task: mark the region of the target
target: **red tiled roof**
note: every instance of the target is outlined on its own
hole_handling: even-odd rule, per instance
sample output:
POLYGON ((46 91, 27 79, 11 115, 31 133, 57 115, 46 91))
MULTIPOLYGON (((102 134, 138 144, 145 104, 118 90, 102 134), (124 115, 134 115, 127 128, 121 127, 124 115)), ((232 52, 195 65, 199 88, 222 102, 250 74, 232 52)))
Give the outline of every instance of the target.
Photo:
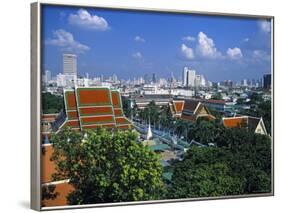
POLYGON ((64 127, 65 127, 80 128, 80 124, 78 120, 69 120, 65 122, 64 127))
POLYGON ((175 110, 177 113, 181 113, 184 107, 184 102, 185 104, 184 100, 180 101, 173 101, 173 103, 175 110))
POLYGON ((80 106, 98 106, 111 105, 112 103, 110 97, 110 93, 109 89, 105 88, 77 88, 76 90, 78 101, 77 99, 78 104, 78 108, 80 106))
POLYGON ((74 91, 65 91, 64 94, 65 99, 66 103, 66 110, 77 110, 77 106, 76 99, 74 91))
POLYGON ((125 117, 123 113, 120 93, 116 90, 111 91, 108 88, 99 87, 95 88, 77 88, 74 90, 68 90, 64 92, 66 106, 65 106, 67 118, 63 125, 72 127, 76 129, 84 129, 95 128, 98 126, 114 127, 115 125, 120 126, 120 124, 115 121, 115 118, 120 119, 124 119, 131 127, 131 123, 125 117))
POLYGON ((211 115, 209 111, 206 106, 205 106, 200 102, 196 100, 186 100, 184 106, 183 113, 182 111, 181 119, 195 122, 199 117, 203 117, 208 119, 209 120, 213 120, 216 118, 212 115, 211 115), (203 115, 201 112, 202 109, 205 109, 206 112, 203 115))
POLYGON ((254 117, 248 116, 242 116, 238 117, 224 118, 223 121, 224 126, 228 128, 244 127, 248 127, 250 129, 255 130, 261 119, 261 118, 254 117))
POLYGON ((67 118, 65 122, 61 128, 64 127, 80 128, 80 124, 78 119, 78 115, 76 98, 74 90, 67 90, 65 91, 64 92, 65 105, 65 109, 67 117, 67 118))
POLYGON ((110 114, 110 116, 113 112, 112 111, 112 107, 110 106, 104 106, 100 107, 94 107, 80 108, 80 114, 83 116, 89 116, 102 115, 106 115, 110 114))
POLYGON ((80 118, 82 126, 83 125, 92 124, 96 124, 111 123, 115 123, 114 119, 114 115, 102 115, 104 116, 88 117, 82 117, 80 118))
POLYGON ((120 109, 114 109, 114 115, 118 117, 119 116, 123 116, 123 111, 120 109))
POLYGON ((104 123, 102 124, 98 124, 86 125, 82 128, 87 129, 95 129, 99 127, 101 127, 111 129, 116 127, 116 126, 113 122, 112 124, 108 123, 104 123))
POLYGON ((71 120, 76 119, 74 120, 78 120, 78 112, 76 111, 67 111, 67 117, 71 120))
POLYGON ((120 97, 120 95, 118 91, 111 91, 112 101, 113 106, 116 108, 121 108, 120 97))

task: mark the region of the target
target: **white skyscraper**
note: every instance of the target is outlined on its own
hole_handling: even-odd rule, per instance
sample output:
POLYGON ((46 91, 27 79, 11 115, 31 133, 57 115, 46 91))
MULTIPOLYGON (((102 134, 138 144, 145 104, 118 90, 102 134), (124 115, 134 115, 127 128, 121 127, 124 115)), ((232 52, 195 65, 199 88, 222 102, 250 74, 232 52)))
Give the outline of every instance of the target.
POLYGON ((195 85, 196 87, 200 87, 201 85, 201 75, 196 75, 195 78, 195 85))
POLYGON ((63 54, 63 74, 66 75, 73 75, 77 76, 77 56, 73 54, 63 54))
POLYGON ((187 86, 187 77, 188 67, 184 67, 183 71, 182 80, 182 84, 183 86, 187 86))
POLYGON ((196 71, 194 70, 188 69, 188 67, 184 67, 183 72, 183 86, 185 86, 194 87, 195 85, 196 75, 196 71))
POLYGON ((48 82, 52 80, 51 77, 51 72, 49 70, 45 70, 45 73, 42 77, 43 82, 47 84, 48 82))

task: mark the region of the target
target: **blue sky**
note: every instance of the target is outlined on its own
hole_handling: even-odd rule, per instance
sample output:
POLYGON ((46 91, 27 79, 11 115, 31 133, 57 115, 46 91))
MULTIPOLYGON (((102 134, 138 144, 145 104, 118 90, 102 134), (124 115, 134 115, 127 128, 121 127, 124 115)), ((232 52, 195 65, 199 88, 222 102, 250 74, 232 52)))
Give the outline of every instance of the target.
POLYGON ((114 74, 123 79, 138 77, 148 74, 156 73, 157 77, 169 77, 172 71, 175 77, 180 78, 183 66, 187 66, 204 75, 209 81, 218 81, 230 79, 237 81, 245 78, 252 79, 261 78, 263 74, 271 72, 271 24, 269 20, 265 20, 250 18, 240 18, 183 14, 141 12, 118 10, 107 10, 92 8, 69 7, 59 6, 43 6, 42 30, 43 52, 43 68, 51 71, 54 76, 62 71, 62 53, 74 53, 78 55, 78 74, 84 76, 87 72, 91 77, 101 75, 108 76, 114 74))

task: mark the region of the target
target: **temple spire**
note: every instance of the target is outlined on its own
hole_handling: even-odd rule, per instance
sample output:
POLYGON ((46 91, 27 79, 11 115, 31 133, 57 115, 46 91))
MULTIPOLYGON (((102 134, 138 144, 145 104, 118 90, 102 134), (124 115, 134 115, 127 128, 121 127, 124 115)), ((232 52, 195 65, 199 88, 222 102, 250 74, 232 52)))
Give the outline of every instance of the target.
POLYGON ((150 117, 149 118, 149 122, 147 134, 147 138, 145 139, 149 140, 153 138, 152 129, 151 131, 150 117))

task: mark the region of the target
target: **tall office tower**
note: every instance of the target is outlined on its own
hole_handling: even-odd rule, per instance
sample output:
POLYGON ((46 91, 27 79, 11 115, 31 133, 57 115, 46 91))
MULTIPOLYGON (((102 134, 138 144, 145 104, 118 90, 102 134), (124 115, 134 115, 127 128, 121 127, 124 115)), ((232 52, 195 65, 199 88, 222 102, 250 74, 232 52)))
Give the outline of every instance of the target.
POLYGON ((115 84, 118 80, 118 78, 116 74, 113 74, 112 76, 112 80, 115 84))
POLYGON ((265 74, 263 77, 263 88, 266 89, 270 89, 271 87, 271 74, 265 74))
POLYGON ((182 77, 182 84, 183 86, 187 86, 187 77, 188 67, 184 67, 182 77))
POLYGON ((248 82, 247 79, 243 79, 241 82, 241 86, 246 86, 244 87, 248 86, 248 82))
POLYGON ((234 87, 233 86, 233 81, 229 80, 225 80, 224 82, 224 86, 230 88, 234 87))
POLYGON ((152 75, 152 82, 155 83, 157 82, 156 75, 154 72, 152 75))
POLYGON ((195 85, 196 71, 194 70, 188 69, 188 67, 184 67, 183 72, 183 86, 185 86, 194 87, 195 85))
POLYGON ((192 87, 196 86, 195 85, 196 70, 195 72, 195 70, 188 70, 187 75, 187 86, 192 87))
POLYGON ((206 87, 207 85, 207 83, 205 78, 202 74, 201 77, 201 83, 200 81, 201 86, 206 87))
POLYGON ((52 81, 51 80, 51 72, 48 70, 46 70, 45 73, 46 78, 46 82, 52 81))
POLYGON ((145 84, 149 84, 150 83, 150 79, 147 73, 146 75, 145 73, 144 78, 145 84))
POLYGON ((49 70, 45 70, 45 73, 42 77, 42 81, 45 83, 47 83, 52 80, 51 77, 51 72, 49 70))
POLYGON ((73 54, 63 54, 63 74, 66 75, 72 75, 77 76, 77 56, 73 54))
POLYGON ((201 75, 195 75, 195 85, 196 87, 200 87, 201 85, 201 75))

